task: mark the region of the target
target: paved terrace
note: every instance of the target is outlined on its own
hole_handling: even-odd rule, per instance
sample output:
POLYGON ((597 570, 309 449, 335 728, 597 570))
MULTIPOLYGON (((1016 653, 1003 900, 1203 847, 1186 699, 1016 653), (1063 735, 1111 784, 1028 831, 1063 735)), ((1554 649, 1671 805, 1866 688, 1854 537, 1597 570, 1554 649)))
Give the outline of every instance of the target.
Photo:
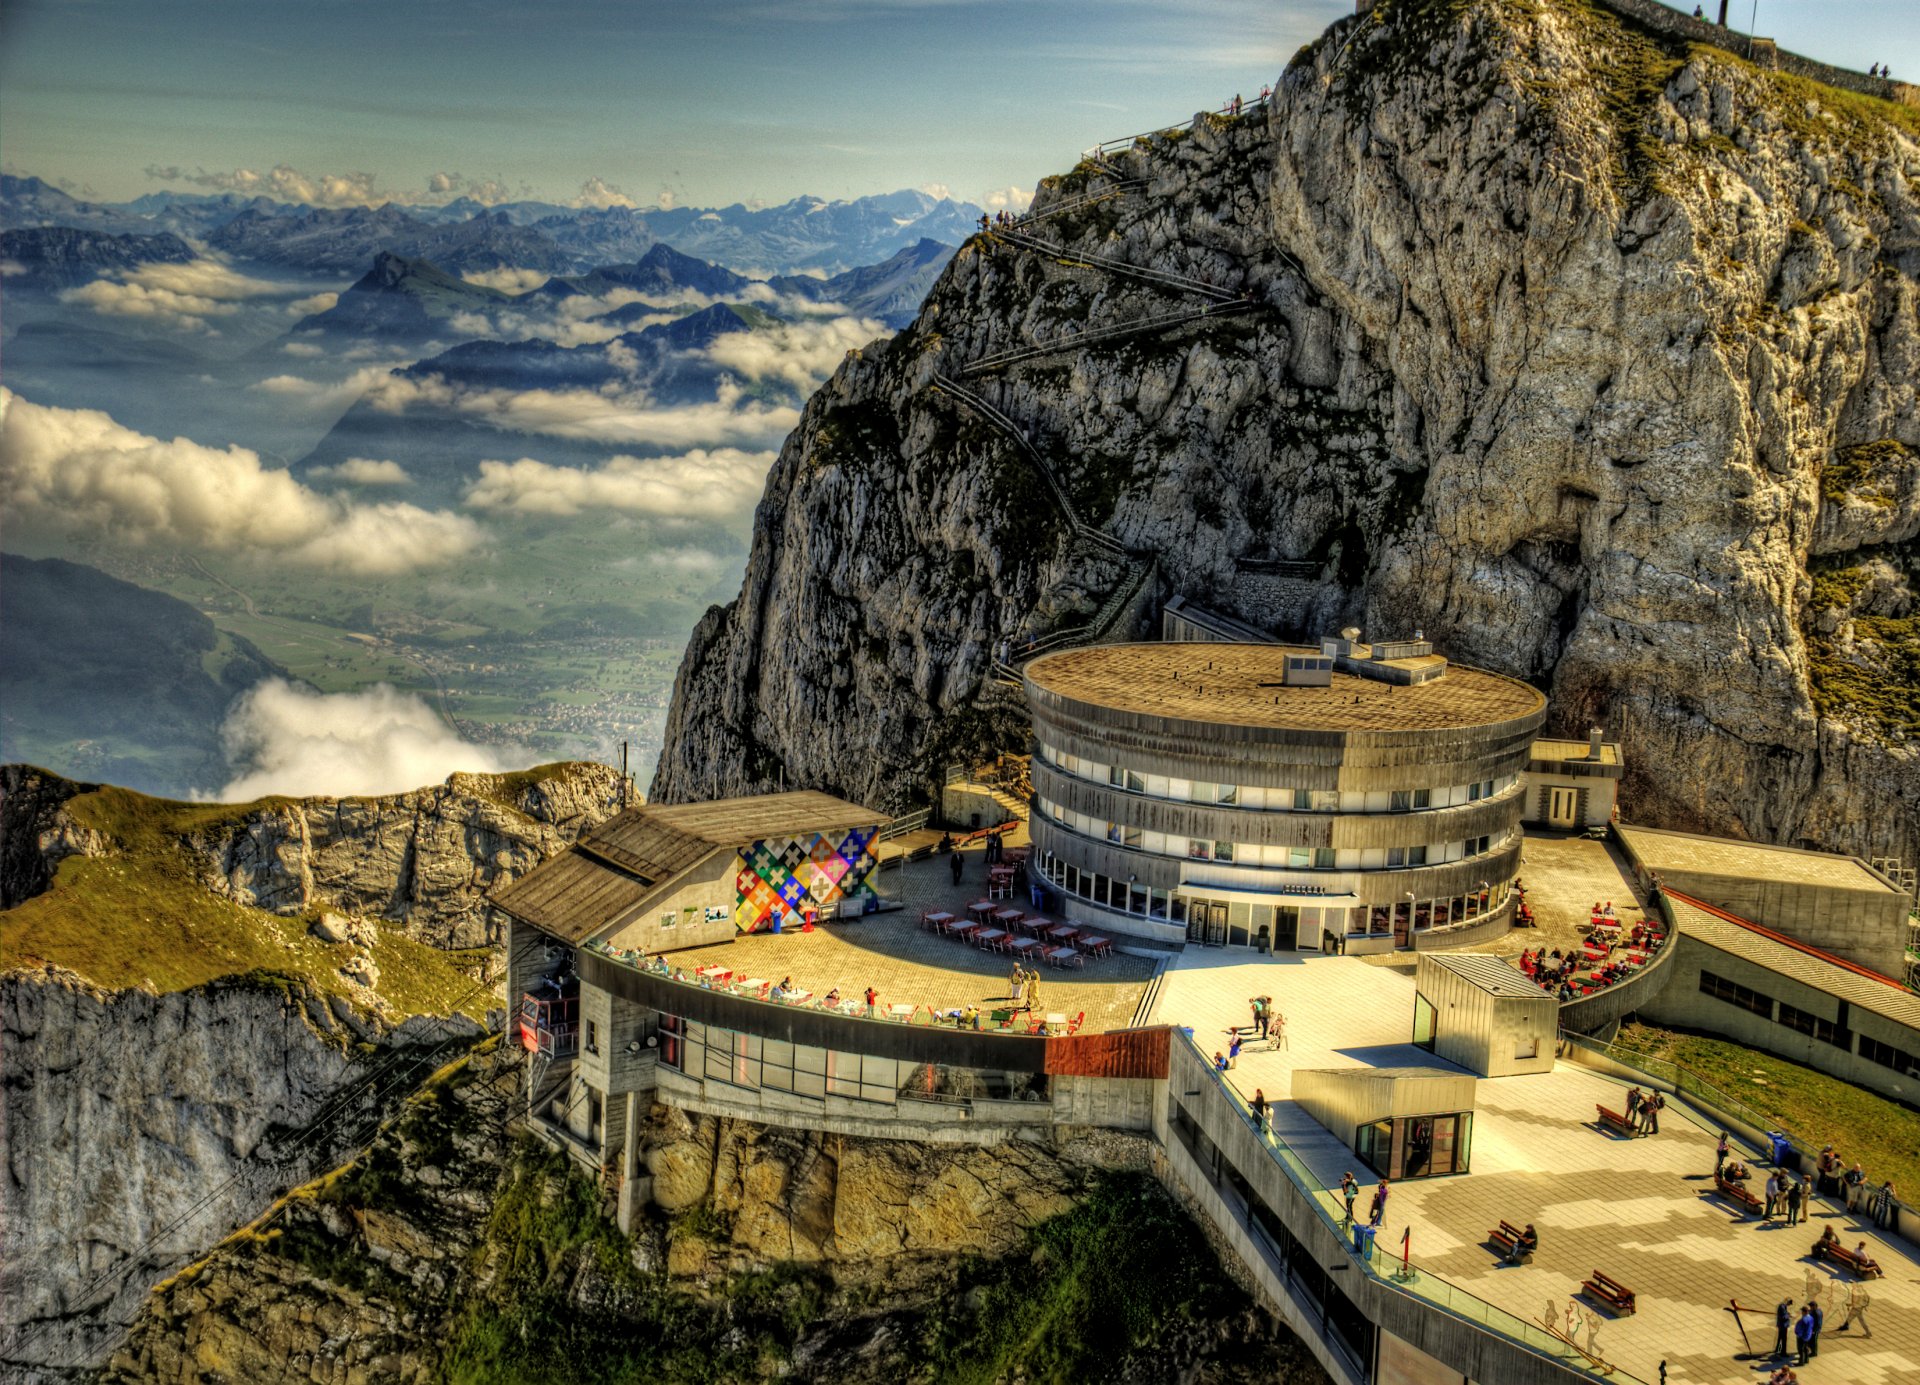
MULTIPOLYGON (((906 905, 901 911, 817 926, 812 932, 759 933, 720 944, 670 952, 666 961, 691 974, 696 968, 718 964, 744 977, 776 982, 790 975, 798 988, 811 991, 816 1001, 837 987, 843 1000, 860 998, 870 984, 878 991, 881 1007, 908 1004, 944 1010, 976 1005, 987 1011, 1006 1004, 1014 959, 999 952, 983 952, 949 936, 930 933, 919 927, 923 910, 946 910, 964 918, 967 906, 987 894, 983 848, 977 845, 962 852, 965 865, 961 886, 953 887, 948 857, 934 856, 876 876, 881 891, 906 905)), ((1096 1032, 1130 1025, 1155 967, 1151 962, 1118 953, 1085 960, 1083 967, 1060 969, 1042 963, 1038 1013, 1072 1016, 1085 1011, 1084 1031, 1096 1032)), ((1005 901, 1034 913, 1026 900, 1005 901)), ((1024 844, 1024 826, 1009 844, 1024 844)))
MULTIPOLYGON (((1710 1385, 1766 1379, 1766 1363, 1740 1360, 1742 1338, 1726 1304, 1738 1298, 1756 1351, 1771 1349, 1773 1305, 1789 1294, 1797 1305, 1818 1289, 1829 1316, 1820 1356, 1799 1374, 1805 1385, 1905 1385, 1920 1377, 1920 1265, 1903 1242, 1876 1237, 1863 1222, 1820 1202, 1802 1227, 1758 1223, 1709 1195, 1715 1135, 1670 1103, 1661 1134, 1626 1141, 1593 1128, 1595 1103, 1624 1109, 1622 1084, 1564 1062, 1550 1074, 1480 1080, 1469 1174, 1396 1184, 1380 1241, 1397 1251, 1402 1230, 1411 1225, 1416 1266, 1518 1317, 1538 1323, 1550 1304, 1563 1324, 1568 1297, 1597 1268, 1635 1289, 1640 1311, 1617 1321, 1601 1311, 1597 1351, 1640 1381, 1655 1382, 1666 1359, 1669 1385, 1710 1385), (1871 1335, 1839 1332, 1847 1280, 1805 1257, 1827 1223, 1851 1247, 1864 1238, 1887 1276, 1869 1283, 1871 1335), (1501 1219, 1538 1226, 1543 1246, 1529 1267, 1503 1267, 1483 1237, 1501 1219)), ((1153 1010, 1157 1020, 1190 1025, 1208 1053, 1224 1045, 1224 1029, 1249 1023, 1248 996, 1267 993, 1289 1021, 1286 1050, 1243 1054, 1228 1079, 1244 1100, 1259 1086, 1275 1102, 1274 1125, 1325 1188, 1335 1188, 1344 1169, 1375 1182, 1351 1151, 1288 1099, 1294 1069, 1437 1064, 1437 1060, 1409 1045, 1414 987, 1410 976, 1348 957, 1268 959, 1215 950, 1188 951, 1172 964, 1153 1010)))

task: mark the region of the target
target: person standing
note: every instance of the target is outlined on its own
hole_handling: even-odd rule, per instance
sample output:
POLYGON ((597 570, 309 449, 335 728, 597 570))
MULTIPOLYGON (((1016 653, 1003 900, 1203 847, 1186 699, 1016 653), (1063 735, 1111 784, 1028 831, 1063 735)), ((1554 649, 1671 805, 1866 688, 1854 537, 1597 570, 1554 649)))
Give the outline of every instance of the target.
POLYGON ((1266 1134, 1268 1104, 1262 1089, 1257 1087, 1249 1105, 1255 1120, 1256 1128, 1262 1134, 1266 1134))
POLYGON ((1383 1176, 1375 1190, 1370 1207, 1370 1225, 1376 1227, 1381 1225, 1390 1194, 1389 1181, 1383 1176))
POLYGON ((865 1001, 868 1017, 874 1017, 877 999, 877 991, 870 985, 864 992, 865 1001))
POLYGON ((1659 1132, 1659 1114, 1665 1104, 1663 1094, 1656 1090, 1648 1094, 1642 1103, 1642 1113, 1644 1126, 1643 1133, 1656 1136, 1659 1132))
POLYGON ((1858 1162, 1841 1177, 1845 1195, 1845 1208, 1851 1214, 1858 1209, 1866 1178, 1863 1166, 1858 1162))
POLYGON ((1793 1316, 1791 1298, 1782 1298, 1776 1309, 1776 1340, 1772 1356, 1783 1357, 1787 1355, 1793 1327, 1793 1316))
POLYGON ((1272 1038, 1272 1047, 1276 1049, 1285 1049, 1290 1048, 1287 1030, 1287 1018, 1283 1012, 1274 1012, 1270 1024, 1270 1031, 1272 1038))
POLYGON ((1785 1194, 1787 1215, 1786 1224, 1791 1227, 1799 1223, 1801 1208, 1805 1190, 1802 1182, 1789 1174, 1785 1194))
POLYGON ((1774 1216, 1782 1189, 1780 1172, 1776 1171, 1770 1174, 1764 1188, 1765 1201, 1762 1216, 1764 1220, 1769 1220, 1774 1216))
POLYGON ((950 852, 950 871, 953 885, 957 886, 961 883, 964 867, 963 857, 960 851, 956 848, 950 852))
POLYGON ((1877 1191, 1873 1212, 1874 1224, 1878 1227, 1887 1227, 1895 1224, 1897 1220, 1896 1198, 1894 1185, 1891 1179, 1886 1179, 1877 1191))
POLYGON ((1250 999, 1250 1008, 1254 1027, 1257 1037, 1266 1039, 1268 1031, 1268 1018, 1264 998, 1256 996, 1250 999))
POLYGON ((1344 1172, 1341 1182, 1341 1192, 1344 1200, 1346 1221, 1350 1224, 1354 1221, 1354 1206, 1357 1196, 1357 1182, 1351 1170, 1344 1172))
POLYGON ((1807 1305, 1803 1310, 1795 1325, 1794 1332, 1797 1357, 1796 1364, 1802 1367, 1808 1364, 1811 1354, 1811 1347, 1813 1335, 1813 1322, 1811 1305, 1807 1305))
POLYGON ((1635 1086, 1630 1089, 1627 1099, 1626 1110, 1627 1125, 1630 1131, 1637 1131, 1640 1123, 1640 1115, 1644 1098, 1639 1088, 1635 1086))
POLYGON ((1716 1148, 1716 1158, 1715 1175, 1716 1181, 1720 1178, 1730 1151, 1730 1140, 1729 1133, 1723 1130, 1719 1137, 1716 1148))
POLYGON ((1809 1355, 1817 1358, 1819 1347, 1819 1340, 1824 1324, 1824 1310, 1817 1299, 1809 1303, 1809 1310, 1812 1316, 1812 1331, 1809 1346, 1809 1355))
POLYGON ((1237 1066, 1237 1060, 1242 1048, 1242 1039, 1237 1031, 1233 1031, 1228 1046, 1228 1060, 1227 1065, 1230 1070, 1237 1066))

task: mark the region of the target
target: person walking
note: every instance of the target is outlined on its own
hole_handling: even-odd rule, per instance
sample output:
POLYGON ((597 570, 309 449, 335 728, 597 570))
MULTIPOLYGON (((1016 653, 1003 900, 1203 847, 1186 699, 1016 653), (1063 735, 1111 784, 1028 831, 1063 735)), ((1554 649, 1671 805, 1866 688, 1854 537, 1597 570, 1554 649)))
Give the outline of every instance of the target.
POLYGON ((957 886, 961 883, 964 867, 963 854, 956 848, 950 854, 949 860, 952 883, 957 886))
POLYGON ((1266 1039, 1268 1031, 1268 1019, 1265 998, 1256 996, 1250 999, 1250 1006, 1254 1027, 1257 1037, 1266 1039))
POLYGON ((1275 1049, 1290 1049, 1287 1030, 1287 1019, 1284 1013, 1274 1012, 1270 1024, 1270 1032, 1272 1040, 1271 1047, 1275 1049))
POLYGON ((1843 1175, 1842 1180, 1845 1196, 1845 1209, 1850 1213, 1856 1212, 1859 1206, 1866 1179, 1863 1166, 1857 1162, 1843 1175))
POLYGON ((1786 1225, 1791 1227, 1799 1223, 1802 1203, 1805 1192, 1803 1181, 1789 1177, 1785 1195, 1787 1215, 1786 1225))
POLYGON ((1723 1130, 1720 1135, 1716 1147, 1716 1156, 1715 1177, 1717 1181, 1721 1176, 1730 1151, 1730 1138, 1729 1133, 1723 1130))
POLYGON ((1786 1356, 1789 1349, 1789 1343, 1793 1329, 1792 1303, 1790 1298, 1782 1298, 1776 1309, 1776 1340, 1772 1355, 1777 1358, 1786 1356))
POLYGON ((1803 1367, 1807 1365, 1812 1353, 1813 1322, 1811 1305, 1807 1305, 1803 1310, 1795 1325, 1794 1332, 1797 1358, 1796 1365, 1803 1367))
POLYGON ((1249 1105, 1255 1120, 1256 1128, 1261 1134, 1265 1134, 1267 1130, 1267 1118, 1268 1104, 1262 1089, 1257 1087, 1249 1105))
POLYGON ((1846 1315, 1838 1330, 1846 1333, 1857 1320, 1868 1339, 1873 1336, 1865 1315, 1871 1300, 1870 1294, 1862 1285, 1854 1284, 1849 1286, 1846 1307, 1846 1315))
POLYGON ((1383 1176, 1375 1190, 1370 1207, 1370 1225, 1376 1227, 1381 1225, 1390 1195, 1389 1180, 1383 1176))
POLYGON ((1243 1041, 1238 1031, 1233 1031, 1228 1046, 1228 1068, 1231 1069, 1237 1066, 1237 1059, 1240 1054, 1243 1041))
POLYGON ((1350 1169, 1343 1174, 1340 1186, 1345 1205, 1345 1215, 1347 1223, 1352 1223, 1354 1219, 1354 1206, 1357 1196, 1357 1181, 1350 1169))

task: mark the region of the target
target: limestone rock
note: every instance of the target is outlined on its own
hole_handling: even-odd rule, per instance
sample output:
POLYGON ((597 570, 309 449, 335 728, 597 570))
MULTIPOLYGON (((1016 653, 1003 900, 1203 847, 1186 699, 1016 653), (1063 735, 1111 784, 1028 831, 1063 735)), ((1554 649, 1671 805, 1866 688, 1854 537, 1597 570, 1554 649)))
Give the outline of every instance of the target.
MULTIPOLYGON (((1199 306, 1200 298, 977 236, 957 253, 909 329, 854 354, 812 399, 769 475, 740 596, 699 622, 680 667, 652 797, 665 802, 803 783, 897 810, 932 798, 942 764, 981 748, 1025 747, 1018 700, 989 677, 996 648, 1087 623, 1128 572, 1073 534, 1012 442, 933 382, 1016 346, 1062 342, 1063 350, 963 380, 1015 422, 1050 461, 1084 520, 1154 559, 1157 596, 1183 595, 1294 638, 1350 623, 1384 634, 1421 628, 1454 658, 1550 684, 1557 731, 1603 725, 1627 747, 1626 812, 1643 822, 1920 860, 1920 775, 1897 739, 1817 711, 1806 637, 1809 561, 1920 539, 1920 141, 1869 105, 1657 37, 1598 5, 1392 5, 1336 25, 1283 74, 1272 110, 1173 129, 1107 158, 1146 189, 1033 223, 1029 232, 1065 248, 1250 294, 1261 310, 1075 347, 1075 337, 1199 306), (1310 564, 1313 580, 1274 575, 1278 562, 1310 564)), ((1086 165, 1041 184, 1041 213, 1105 183, 1086 165)))

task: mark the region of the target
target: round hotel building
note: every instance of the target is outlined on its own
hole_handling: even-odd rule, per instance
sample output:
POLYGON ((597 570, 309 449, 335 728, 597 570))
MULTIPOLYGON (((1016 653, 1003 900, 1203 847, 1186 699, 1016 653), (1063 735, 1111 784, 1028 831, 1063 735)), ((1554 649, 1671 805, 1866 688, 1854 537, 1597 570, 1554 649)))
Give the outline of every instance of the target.
POLYGON ((1304 950, 1384 951, 1432 939, 1456 945, 1506 930, 1521 849, 1522 773, 1547 711, 1543 694, 1517 679, 1450 665, 1423 640, 1364 644, 1352 630, 1315 648, 1205 642, 1091 646, 1043 656, 1026 665, 1023 683, 1033 718, 1033 865, 1055 889, 1068 918, 1135 938, 1304 950))

